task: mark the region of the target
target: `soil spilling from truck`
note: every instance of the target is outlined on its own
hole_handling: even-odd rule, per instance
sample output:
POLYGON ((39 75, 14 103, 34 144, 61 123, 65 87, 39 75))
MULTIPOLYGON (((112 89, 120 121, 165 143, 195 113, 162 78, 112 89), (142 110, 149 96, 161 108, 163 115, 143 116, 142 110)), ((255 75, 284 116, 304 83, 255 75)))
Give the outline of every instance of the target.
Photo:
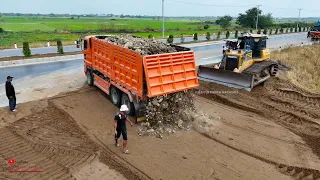
POLYGON ((124 34, 119 35, 121 36, 111 36, 106 38, 105 40, 110 43, 138 52, 142 55, 149 55, 160 54, 177 52, 178 51, 174 48, 164 43, 151 39, 141 38, 128 35, 124 34))
POLYGON ((194 118, 193 116, 195 111, 194 102, 194 96, 193 92, 189 91, 187 92, 181 92, 170 94, 166 96, 159 96, 148 100, 146 118, 147 118, 147 122, 141 124, 142 127, 139 130, 139 135, 146 135, 155 136, 159 138, 163 138, 163 134, 169 134, 174 133, 179 130, 190 130, 191 126, 191 122, 192 122, 194 118))

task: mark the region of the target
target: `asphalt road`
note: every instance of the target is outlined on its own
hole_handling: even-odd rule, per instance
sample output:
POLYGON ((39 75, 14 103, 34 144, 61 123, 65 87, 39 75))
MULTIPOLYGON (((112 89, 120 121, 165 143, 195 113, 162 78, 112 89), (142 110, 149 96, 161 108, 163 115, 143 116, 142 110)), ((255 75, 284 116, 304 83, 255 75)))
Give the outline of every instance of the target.
POLYGON ((14 77, 14 79, 21 79, 27 77, 36 77, 44 74, 48 74, 59 70, 60 71, 72 69, 72 68, 83 67, 83 59, 79 59, 75 60, 67 61, 54 62, 39 64, 33 64, 22 66, 13 66, 4 68, 0 68, 0 80, 1 78, 0 84, 6 81, 6 77, 10 75, 14 77))
MULTIPOLYGON (((0 50, 0 58, 6 57, 17 56, 23 56, 21 48, 17 49, 12 49, 0 50)), ((41 48, 31 48, 31 53, 34 54, 44 54, 53 53, 57 53, 57 47, 45 47, 41 48)), ((76 45, 73 45, 69 46, 64 46, 64 52, 71 52, 80 51, 80 48, 77 48, 76 45)))
MULTIPOLYGON (((306 33, 293 33, 295 34, 290 34, 271 36, 269 39, 268 44, 288 44, 292 42, 302 41, 306 41, 307 40, 306 35, 306 33)), ((206 51, 210 50, 213 51, 217 50, 221 50, 222 47, 224 43, 223 41, 219 41, 217 42, 209 42, 211 43, 205 42, 207 43, 187 44, 186 44, 182 46, 190 47, 194 52, 201 51, 206 51)), ((7 50, 0 50, 0 58, 4 57, 17 56, 22 56, 22 49, 9 49, 7 50)), ((32 48, 31 50, 32 54, 41 54, 54 53, 58 52, 56 47, 45 47, 43 48, 32 48)), ((76 44, 71 46, 64 46, 64 51, 67 52, 71 52, 80 51, 80 48, 76 48, 76 44)), ((186 37, 186 38, 185 42, 189 42, 193 41, 191 37, 186 37)), ((205 36, 199 36, 199 40, 205 40, 205 36)), ((180 42, 180 38, 175 38, 175 42, 180 42)), ((166 40, 162 40, 160 41, 164 41, 166 40)))

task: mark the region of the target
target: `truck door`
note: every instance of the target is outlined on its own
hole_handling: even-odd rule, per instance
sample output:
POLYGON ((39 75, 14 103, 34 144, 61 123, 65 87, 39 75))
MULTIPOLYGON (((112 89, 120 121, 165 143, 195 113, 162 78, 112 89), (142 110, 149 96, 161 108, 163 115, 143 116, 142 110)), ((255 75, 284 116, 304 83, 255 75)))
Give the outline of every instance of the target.
POLYGON ((92 46, 91 42, 92 44, 91 38, 87 38, 89 39, 84 39, 83 46, 83 50, 84 58, 85 66, 89 66, 92 67, 92 46))

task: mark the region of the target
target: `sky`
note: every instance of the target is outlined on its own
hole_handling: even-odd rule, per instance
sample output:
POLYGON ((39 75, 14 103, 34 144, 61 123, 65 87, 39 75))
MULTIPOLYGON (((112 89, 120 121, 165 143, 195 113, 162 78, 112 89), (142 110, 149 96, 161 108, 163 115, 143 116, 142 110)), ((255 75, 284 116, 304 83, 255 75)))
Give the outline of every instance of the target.
MULTIPOLYGON (((227 15, 236 16, 250 8, 257 5, 262 5, 261 7, 263 14, 272 13, 273 17, 298 17, 299 13, 299 8, 302 8, 301 13, 301 17, 320 17, 320 9, 316 6, 309 6, 313 4, 319 4, 319 0, 309 0, 305 1, 297 0, 240 0, 219 0, 221 1, 213 0, 164 0, 165 4, 165 16, 218 16, 227 15)), ((64 13, 75 14, 118 14, 141 15, 154 15, 159 16, 162 12, 162 0, 80 0, 1 0, 0 7, 0 12, 4 13, 8 13, 12 12, 17 13, 44 13, 46 14, 53 13, 66 14, 64 13)))

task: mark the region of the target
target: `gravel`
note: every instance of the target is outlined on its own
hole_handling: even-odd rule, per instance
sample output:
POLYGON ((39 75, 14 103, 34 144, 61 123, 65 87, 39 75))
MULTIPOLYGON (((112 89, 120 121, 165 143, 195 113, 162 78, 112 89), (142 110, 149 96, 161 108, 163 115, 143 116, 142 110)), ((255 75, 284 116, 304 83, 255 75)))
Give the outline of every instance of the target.
POLYGON ((190 130, 191 126, 191 122, 195 119, 193 115, 195 111, 194 102, 194 96, 193 92, 189 91, 187 92, 179 92, 167 95, 168 96, 159 96, 148 100, 147 111, 147 116, 146 114, 147 122, 145 123, 141 123, 141 127, 138 133, 142 136, 144 135, 155 136, 162 139, 164 134, 170 134, 175 133, 180 130, 190 130))

